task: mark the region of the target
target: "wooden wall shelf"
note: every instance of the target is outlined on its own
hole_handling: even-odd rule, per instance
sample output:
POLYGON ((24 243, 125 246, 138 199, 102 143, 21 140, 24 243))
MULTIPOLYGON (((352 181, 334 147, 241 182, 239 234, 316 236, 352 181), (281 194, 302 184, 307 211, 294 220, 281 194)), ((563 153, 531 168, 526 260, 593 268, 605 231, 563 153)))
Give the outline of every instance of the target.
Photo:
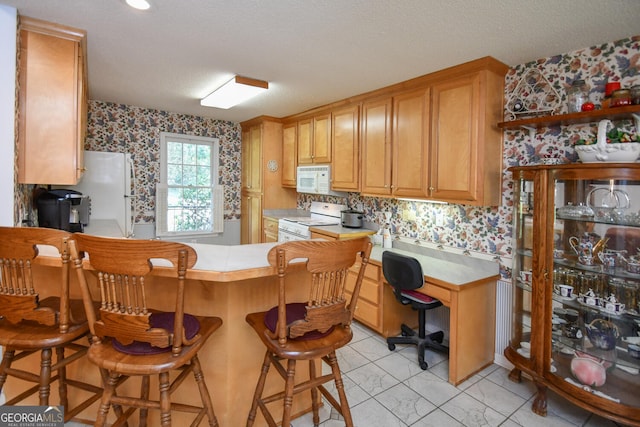
POLYGON ((619 107, 583 112, 558 115, 537 117, 516 120, 503 122, 498 122, 498 127, 502 129, 512 130, 522 128, 538 128, 562 125, 582 124, 596 122, 603 119, 616 120, 633 119, 637 122, 640 115, 640 105, 630 105, 632 106, 619 107))

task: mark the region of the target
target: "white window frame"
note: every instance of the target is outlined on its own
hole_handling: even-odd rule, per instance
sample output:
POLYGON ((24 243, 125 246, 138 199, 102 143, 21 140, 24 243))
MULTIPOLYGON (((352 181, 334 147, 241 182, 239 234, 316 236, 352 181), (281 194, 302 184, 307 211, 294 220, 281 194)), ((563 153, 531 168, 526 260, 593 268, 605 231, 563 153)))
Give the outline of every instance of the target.
MULTIPOLYGON (((156 237, 201 236, 214 236, 224 232, 224 187, 218 183, 219 171, 219 139, 166 132, 160 132, 160 180, 156 188, 156 237), (211 173, 212 215, 212 232, 204 232, 199 230, 187 231, 168 231, 168 183, 167 162, 168 158, 167 149, 168 142, 179 142, 203 145, 209 145, 211 149, 211 163, 210 167, 211 173)), ((178 186, 172 185, 171 188, 190 188, 190 186, 178 186)))

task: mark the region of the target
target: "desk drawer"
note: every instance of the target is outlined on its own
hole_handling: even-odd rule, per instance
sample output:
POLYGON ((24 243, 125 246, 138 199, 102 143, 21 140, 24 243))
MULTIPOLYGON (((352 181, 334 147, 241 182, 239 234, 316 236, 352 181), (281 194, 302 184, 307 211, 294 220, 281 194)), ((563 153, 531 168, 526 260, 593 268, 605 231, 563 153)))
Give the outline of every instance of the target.
POLYGON ((428 283, 426 283, 422 291, 426 294, 441 301, 444 305, 449 305, 451 300, 451 291, 428 283))
MULTIPOLYGON (((365 277, 377 282, 380 280, 380 270, 381 268, 377 266, 372 264, 368 264, 365 270, 364 278, 365 277)), ((351 267, 350 271, 357 275, 361 265, 362 264, 358 261, 351 267)))
POLYGON ((365 300, 359 299, 356 305, 355 316, 357 320, 362 322, 373 329, 378 330, 380 326, 380 311, 377 305, 372 304, 365 300))
MULTIPOLYGON (((366 276, 363 280, 360 291, 360 299, 365 299, 377 306, 380 301, 379 282, 370 280, 366 276)), ((357 275, 353 272, 349 272, 349 275, 347 279, 346 288, 349 293, 352 293, 356 283, 357 275)))

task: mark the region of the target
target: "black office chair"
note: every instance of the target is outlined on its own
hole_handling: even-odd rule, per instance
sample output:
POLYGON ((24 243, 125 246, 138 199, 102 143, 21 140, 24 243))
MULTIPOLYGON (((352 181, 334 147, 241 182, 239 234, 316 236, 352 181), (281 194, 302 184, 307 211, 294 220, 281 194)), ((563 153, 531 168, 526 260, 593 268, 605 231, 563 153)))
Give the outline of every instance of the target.
POLYGON ((442 345, 444 333, 440 331, 426 335, 425 329, 426 323, 425 311, 442 306, 442 302, 425 294, 415 291, 424 285, 424 277, 420 263, 414 258, 387 251, 382 253, 382 261, 383 273, 386 280, 393 288, 397 300, 404 305, 409 305, 419 313, 419 320, 418 333, 405 324, 401 324, 402 336, 386 338, 389 350, 394 351, 397 344, 412 344, 418 347, 418 359, 421 369, 426 370, 429 364, 424 360, 425 348, 431 348, 448 353, 448 347, 442 345))

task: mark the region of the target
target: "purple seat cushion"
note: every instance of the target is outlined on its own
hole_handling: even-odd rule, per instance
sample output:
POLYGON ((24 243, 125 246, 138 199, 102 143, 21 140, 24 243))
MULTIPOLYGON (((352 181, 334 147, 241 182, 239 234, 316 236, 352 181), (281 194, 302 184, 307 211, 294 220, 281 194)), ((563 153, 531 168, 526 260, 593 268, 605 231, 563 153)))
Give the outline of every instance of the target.
POLYGON ((422 293, 412 290, 402 290, 401 292, 402 296, 420 303, 425 304, 430 304, 432 303, 439 304, 439 300, 422 293))
MULTIPOLYGON (((286 305, 286 317, 289 325, 294 322, 305 318, 306 310, 306 303, 291 303, 286 305)), ((278 317, 278 306, 275 306, 266 313, 264 321, 265 325, 271 332, 275 333, 278 317)), ((311 340, 318 339, 330 334, 334 329, 332 326, 327 332, 322 333, 318 331, 311 331, 297 338, 292 338, 292 340, 311 340)))
MULTIPOLYGON (((113 338, 112 344, 115 349, 124 353, 136 355, 146 355, 157 354, 171 351, 171 346, 167 347, 155 347, 148 343, 136 341, 128 345, 124 345, 113 338)), ((161 312, 159 313, 152 313, 149 320, 152 328, 158 328, 165 329, 173 333, 175 312, 161 312)), ((192 315, 188 314, 184 314, 183 325, 185 332, 185 338, 188 340, 193 338, 199 332, 200 326, 199 321, 192 315)))

